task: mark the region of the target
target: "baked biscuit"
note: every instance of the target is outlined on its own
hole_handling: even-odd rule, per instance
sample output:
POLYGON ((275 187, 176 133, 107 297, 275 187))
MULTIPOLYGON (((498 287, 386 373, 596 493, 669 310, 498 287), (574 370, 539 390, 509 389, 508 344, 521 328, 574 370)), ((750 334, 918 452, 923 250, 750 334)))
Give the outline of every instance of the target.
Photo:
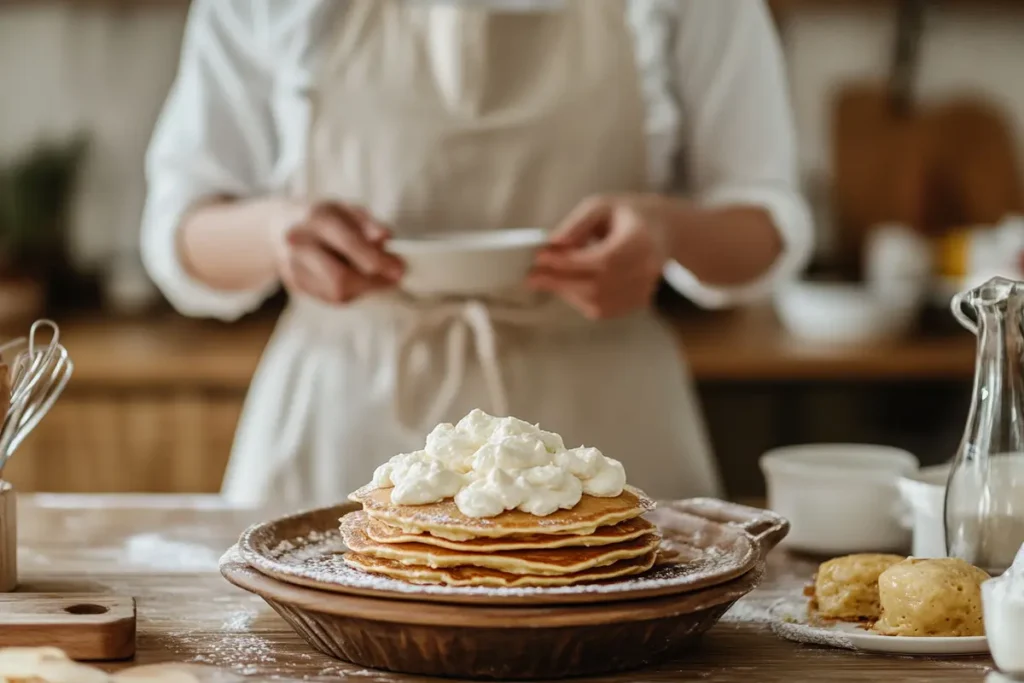
POLYGON ((960 559, 952 558, 920 559, 911 558, 887 568, 878 578, 881 615, 873 627, 874 631, 883 635, 902 636, 984 636, 981 594, 981 583, 990 578, 986 572, 960 559))
POLYGON ((848 621, 873 620, 879 617, 878 576, 891 566, 904 560, 903 556, 888 554, 875 554, 863 553, 834 558, 820 565, 815 578, 812 607, 820 617, 848 621))

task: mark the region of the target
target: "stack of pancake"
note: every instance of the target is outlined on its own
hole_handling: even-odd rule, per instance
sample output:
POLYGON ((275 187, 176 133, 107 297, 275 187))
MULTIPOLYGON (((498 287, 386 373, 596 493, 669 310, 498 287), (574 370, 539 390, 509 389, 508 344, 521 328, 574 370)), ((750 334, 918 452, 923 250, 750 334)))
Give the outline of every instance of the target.
POLYGON ((462 514, 451 499, 425 505, 392 505, 391 490, 370 485, 349 496, 364 507, 341 518, 341 532, 349 551, 344 556, 345 563, 360 570, 412 583, 462 586, 517 587, 562 586, 600 581, 642 573, 654 566, 661 537, 656 527, 640 516, 654 508, 653 502, 642 492, 629 486, 616 498, 601 498, 584 495, 576 507, 540 517, 513 509, 491 518, 473 518, 462 514))

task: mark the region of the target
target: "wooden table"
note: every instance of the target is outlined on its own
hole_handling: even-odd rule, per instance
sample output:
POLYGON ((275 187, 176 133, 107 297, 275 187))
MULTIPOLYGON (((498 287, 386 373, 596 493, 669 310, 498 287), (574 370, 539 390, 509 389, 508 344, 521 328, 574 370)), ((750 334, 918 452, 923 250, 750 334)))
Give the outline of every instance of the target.
MULTIPOLYGON (((69 592, 109 592, 136 596, 139 619, 137 664, 174 661, 199 663, 252 680, 293 681, 351 680, 368 683, 414 682, 425 679, 364 670, 329 658, 311 649, 262 601, 229 585, 217 572, 218 558, 246 525, 267 516, 266 512, 228 508, 215 496, 104 496, 38 495, 22 497, 19 513, 22 591, 69 592)), ((992 663, 987 657, 934 660, 870 655, 790 643, 776 638, 764 623, 765 609, 776 597, 799 590, 815 566, 777 551, 771 558, 769 580, 741 602, 707 635, 702 648, 666 666, 600 679, 620 683, 647 683, 688 680, 720 682, 869 681, 933 682, 937 681, 982 682, 992 663)), ((209 681, 235 679, 215 678, 212 668, 207 674, 209 681)))

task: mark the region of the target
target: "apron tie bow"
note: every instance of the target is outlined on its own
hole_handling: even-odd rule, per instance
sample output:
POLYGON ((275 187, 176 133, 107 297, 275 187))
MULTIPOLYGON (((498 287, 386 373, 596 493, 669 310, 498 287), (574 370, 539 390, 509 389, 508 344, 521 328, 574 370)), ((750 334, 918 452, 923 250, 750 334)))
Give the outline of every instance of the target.
POLYGON ((507 395, 498 357, 497 338, 491 311, 486 303, 476 300, 466 302, 444 304, 428 309, 404 336, 399 345, 395 396, 397 417, 404 426, 414 429, 438 424, 456 400, 465 378, 468 346, 471 340, 490 400, 492 414, 505 416, 509 409, 507 395), (421 419, 413 417, 415 398, 409 384, 417 374, 415 364, 417 345, 428 340, 431 334, 439 330, 444 334, 445 365, 441 382, 421 419))

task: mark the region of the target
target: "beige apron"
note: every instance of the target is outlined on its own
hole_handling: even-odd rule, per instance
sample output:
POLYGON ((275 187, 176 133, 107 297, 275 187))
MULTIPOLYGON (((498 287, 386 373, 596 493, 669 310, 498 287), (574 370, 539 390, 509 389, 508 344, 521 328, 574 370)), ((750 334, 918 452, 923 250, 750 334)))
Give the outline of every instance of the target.
MULTIPOLYGON (((393 293, 334 308, 305 298, 293 299, 267 349, 248 398, 224 486, 224 494, 240 504, 329 505, 370 480, 374 468, 392 455, 422 447, 425 434, 439 421, 455 421, 473 408, 520 417, 562 434, 569 445, 593 445, 624 463, 631 482, 660 497, 718 494, 718 480, 690 382, 673 339, 649 311, 616 321, 589 323, 558 301, 518 292, 487 301, 427 301, 393 293)), ((647 190, 643 104, 623 1, 568 0, 558 11, 525 13, 456 3, 354 0, 340 19, 319 83, 312 93, 308 164, 296 185, 310 199, 332 198, 363 205, 401 234, 554 225, 588 194, 647 190)))

